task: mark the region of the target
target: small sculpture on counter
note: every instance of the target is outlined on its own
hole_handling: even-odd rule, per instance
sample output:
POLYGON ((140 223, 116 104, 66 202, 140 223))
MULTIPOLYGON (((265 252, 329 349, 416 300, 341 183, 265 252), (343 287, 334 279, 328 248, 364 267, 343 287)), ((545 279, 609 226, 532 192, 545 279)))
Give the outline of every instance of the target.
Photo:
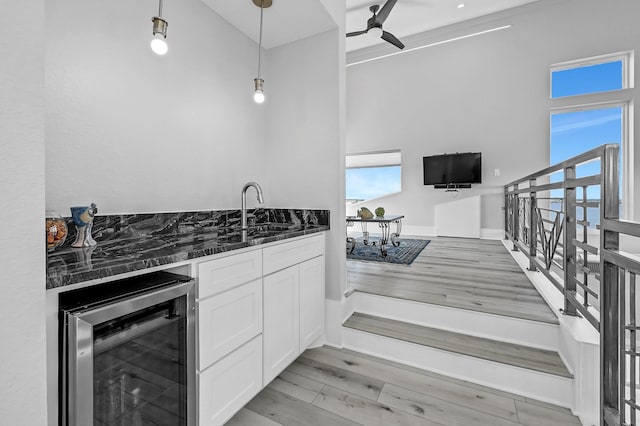
POLYGON ((386 210, 382 207, 377 207, 374 212, 377 217, 384 217, 385 211, 386 210))
POLYGON ((72 218, 76 228, 76 239, 70 246, 75 248, 88 247, 97 245, 97 242, 92 238, 91 234, 94 217, 98 210, 95 203, 91 203, 90 207, 85 206, 79 207, 70 207, 72 218))
POLYGON ((364 207, 362 207, 362 208, 358 210, 357 215, 359 217, 362 219, 368 220, 369 219, 373 219, 374 215, 373 214, 368 208, 364 207))
POLYGON ((46 214, 45 224, 47 248, 48 251, 52 251, 56 248, 60 246, 65 242, 68 232, 65 220, 61 215, 53 211, 47 211, 46 214))

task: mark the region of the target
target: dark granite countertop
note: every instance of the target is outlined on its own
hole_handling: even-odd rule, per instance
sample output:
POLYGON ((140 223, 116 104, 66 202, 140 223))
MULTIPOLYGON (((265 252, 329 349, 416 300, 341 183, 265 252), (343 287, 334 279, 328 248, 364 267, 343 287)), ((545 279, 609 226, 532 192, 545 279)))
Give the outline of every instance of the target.
POLYGON ((83 248, 71 248, 68 239, 62 247, 48 254, 46 288, 50 289, 150 268, 189 260, 248 247, 329 230, 328 211, 288 210, 286 215, 280 215, 282 220, 275 222, 271 211, 261 210, 252 216, 258 220, 250 226, 248 241, 243 243, 235 219, 235 211, 225 211, 223 215, 210 214, 203 220, 201 212, 197 212, 201 221, 194 221, 195 213, 187 213, 118 216, 116 219, 102 218, 94 232, 99 245, 83 248), (171 224, 169 232, 167 224, 171 224))

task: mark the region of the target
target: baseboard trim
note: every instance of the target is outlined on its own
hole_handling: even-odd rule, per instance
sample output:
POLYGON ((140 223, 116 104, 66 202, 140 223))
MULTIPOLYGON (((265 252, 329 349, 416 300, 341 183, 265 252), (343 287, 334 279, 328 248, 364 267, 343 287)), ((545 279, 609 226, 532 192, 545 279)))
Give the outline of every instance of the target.
POLYGON ((506 232, 502 229, 486 228, 481 228, 480 233, 480 238, 482 239, 497 240, 502 240, 504 237, 504 232, 506 232))
POLYGON ((325 299, 325 344, 342 349, 343 343, 343 329, 342 324, 351 316, 354 311, 354 302, 353 297, 344 297, 338 301, 330 299, 325 299))

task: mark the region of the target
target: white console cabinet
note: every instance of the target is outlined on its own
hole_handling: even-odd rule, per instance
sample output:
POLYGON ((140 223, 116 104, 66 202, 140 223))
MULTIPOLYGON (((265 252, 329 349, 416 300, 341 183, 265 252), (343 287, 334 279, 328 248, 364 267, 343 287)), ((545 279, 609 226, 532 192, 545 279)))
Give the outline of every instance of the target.
POLYGON ((198 396, 199 426, 221 426, 323 334, 324 324, 325 275, 325 246, 324 233, 308 237, 275 243, 266 247, 213 259, 197 264, 198 288, 198 396))
POLYGON ((264 289, 263 362, 263 382, 265 386, 270 382, 305 350, 316 339, 321 336, 324 326, 324 294, 325 288, 324 235, 318 235, 305 240, 301 240, 265 248, 263 252, 263 268, 270 273, 263 278, 264 289))

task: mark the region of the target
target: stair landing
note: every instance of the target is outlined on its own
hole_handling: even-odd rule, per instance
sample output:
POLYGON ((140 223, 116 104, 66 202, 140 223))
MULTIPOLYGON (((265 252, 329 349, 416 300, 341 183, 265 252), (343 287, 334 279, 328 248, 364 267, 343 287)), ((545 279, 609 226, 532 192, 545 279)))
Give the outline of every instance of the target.
POLYGON ((347 286, 358 292, 366 293, 510 317, 553 324, 558 324, 557 316, 546 303, 512 257, 501 241, 440 237, 423 237, 432 241, 409 266, 347 260, 347 286))

